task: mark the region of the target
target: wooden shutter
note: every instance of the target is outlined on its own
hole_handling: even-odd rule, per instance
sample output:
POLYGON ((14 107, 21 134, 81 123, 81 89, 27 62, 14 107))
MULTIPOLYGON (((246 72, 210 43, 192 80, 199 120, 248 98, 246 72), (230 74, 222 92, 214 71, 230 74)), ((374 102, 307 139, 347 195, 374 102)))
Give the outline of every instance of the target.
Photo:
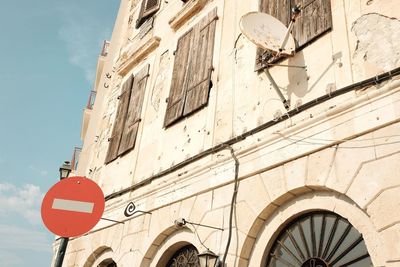
POLYGON ((284 25, 288 26, 288 25, 290 21, 290 8, 291 10, 290 0, 262 0, 259 7, 261 12, 262 12, 266 13, 276 18, 281 21, 284 25))
MULTIPOLYGON (((292 34, 296 43, 296 50, 299 50, 314 40, 318 37, 332 28, 332 20, 330 0, 260 0, 260 11, 267 13, 278 19, 287 26, 289 25, 291 17, 291 8, 301 3, 302 9, 300 15, 297 19, 292 30, 292 34)), ((259 60, 264 51, 264 50, 258 47, 257 51, 255 71, 261 69, 263 66, 259 60)))
POLYGON ((298 4, 302 5, 303 9, 294 26, 292 32, 293 36, 296 41, 297 49, 301 49, 301 48, 314 40, 319 36, 326 32, 332 28, 332 20, 330 0, 291 0, 292 7, 298 4))
MULTIPOLYGON (((286 27, 289 25, 290 21, 290 13, 291 7, 290 2, 293 0, 261 0, 260 3, 259 7, 260 11, 268 14, 276 18, 282 22, 286 27)), ((261 61, 260 60, 265 50, 261 48, 257 48, 255 68, 255 70, 259 70, 263 67, 264 67, 261 61)))
POLYGON ((177 49, 175 53, 175 61, 173 70, 171 86, 169 95, 168 100, 167 109, 164 122, 164 127, 169 125, 181 117, 183 111, 185 91, 187 70, 189 66, 188 62, 190 49, 191 40, 193 35, 193 30, 191 30, 188 32, 178 40, 177 49))
POLYGON ((208 100, 211 78, 213 56, 215 33, 217 14, 217 9, 215 8, 193 28, 178 40, 178 45, 176 50, 172 81, 165 119, 164 126, 168 126, 183 116, 187 115, 207 104, 208 100))
POLYGON ((211 79, 213 56, 217 12, 216 7, 194 27, 194 37, 192 40, 192 49, 187 78, 188 79, 186 93, 183 115, 186 115, 206 105, 208 101, 211 79))
POLYGON ((119 146, 126 118, 127 112, 131 91, 133 79, 133 76, 130 76, 127 81, 123 84, 122 89, 121 95, 119 97, 119 101, 116 118, 115 120, 113 129, 107 153, 105 162, 108 163, 112 161, 117 158, 118 154, 119 146))
POLYGON ((142 0, 142 3, 141 8, 139 14, 138 20, 136 22, 136 28, 138 28, 143 24, 146 19, 154 14, 159 10, 160 6, 161 0, 142 0))
POLYGON ((130 99, 127 112, 126 120, 119 147, 118 156, 134 148, 138 130, 141 119, 141 114, 145 90, 148 76, 149 76, 149 66, 148 64, 134 77, 134 81, 132 86, 130 99))

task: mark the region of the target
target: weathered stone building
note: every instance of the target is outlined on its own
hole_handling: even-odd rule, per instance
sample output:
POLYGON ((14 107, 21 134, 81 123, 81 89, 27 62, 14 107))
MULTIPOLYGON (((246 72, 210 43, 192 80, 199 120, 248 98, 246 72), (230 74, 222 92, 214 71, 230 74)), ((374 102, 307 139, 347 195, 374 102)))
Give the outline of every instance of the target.
POLYGON ((400 63, 400 40, 399 2, 395 0, 245 0, 164 0, 122 0, 108 52, 100 60, 95 85, 97 95, 93 110, 85 113, 82 129, 84 143, 76 173, 93 179, 101 186, 106 197, 106 209, 103 217, 123 222, 119 224, 103 220, 88 234, 70 240, 63 266, 196 266, 173 263, 210 248, 228 266, 400 266, 400 63), (303 68, 273 66, 268 68, 290 104, 289 112, 285 109, 264 73, 256 70, 257 47, 242 35, 239 26, 240 17, 250 11, 265 11, 288 25, 292 6, 302 3, 303 9, 292 32, 298 46, 295 56, 277 62, 282 65, 307 66, 303 68), (124 211, 129 202, 133 202, 139 212, 130 217, 124 217, 124 211), (191 223, 178 227, 174 222, 182 218, 191 223))

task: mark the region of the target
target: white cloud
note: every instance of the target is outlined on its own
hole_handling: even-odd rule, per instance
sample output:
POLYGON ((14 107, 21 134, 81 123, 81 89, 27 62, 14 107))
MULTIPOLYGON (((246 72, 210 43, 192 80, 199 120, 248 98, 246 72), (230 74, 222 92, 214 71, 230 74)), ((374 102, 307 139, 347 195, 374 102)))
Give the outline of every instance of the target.
MULTIPOLYGON (((47 234, 37 231, 27 229, 11 225, 6 225, 0 224, 0 251, 10 250, 8 251, 17 250, 28 250, 38 252, 52 252, 51 243, 52 241, 47 234)), ((1 255, 0 253, 0 258, 5 257, 9 258, 10 255, 1 255)))
POLYGON ((25 219, 32 224, 36 224, 41 223, 40 214, 40 208, 42 199, 44 194, 41 191, 39 187, 31 184, 26 184, 21 187, 18 187, 12 184, 8 183, 0 183, 0 216, 8 216, 13 213, 21 216, 25 219))
POLYGON ((15 186, 9 183, 0 183, 0 194, 3 190, 4 191, 14 190, 15 188, 15 186))
POLYGON ((103 40, 109 38, 111 31, 109 28, 104 29, 90 14, 84 13, 77 7, 69 6, 65 6, 59 10, 64 24, 59 30, 59 37, 65 42, 69 55, 69 62, 79 67, 84 71, 86 79, 90 82, 93 82, 94 78, 97 59, 100 52, 103 40))
POLYGON ((38 186, 31 184, 26 184, 19 186, 9 183, 0 183, 0 266, 12 266, 18 267, 27 266, 27 260, 23 256, 44 253, 50 258, 53 253, 52 250, 53 235, 46 231, 43 231, 43 227, 38 225, 41 224, 40 211, 41 203, 44 195, 38 186))

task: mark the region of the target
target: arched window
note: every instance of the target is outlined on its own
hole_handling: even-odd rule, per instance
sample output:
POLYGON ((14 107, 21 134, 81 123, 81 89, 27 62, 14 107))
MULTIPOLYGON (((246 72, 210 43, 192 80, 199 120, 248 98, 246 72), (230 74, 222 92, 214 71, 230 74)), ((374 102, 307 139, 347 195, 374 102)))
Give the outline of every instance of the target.
POLYGON ((117 264, 111 259, 107 259, 103 261, 96 267, 117 267, 117 264))
POLYGON ((352 267, 364 267, 373 266, 362 236, 346 219, 336 214, 329 212, 313 212, 296 219, 281 231, 268 254, 266 267, 343 267, 347 266, 352 267))
POLYGON ((172 256, 168 262, 166 267, 200 267, 199 262, 197 249, 192 245, 188 245, 181 248, 172 256))

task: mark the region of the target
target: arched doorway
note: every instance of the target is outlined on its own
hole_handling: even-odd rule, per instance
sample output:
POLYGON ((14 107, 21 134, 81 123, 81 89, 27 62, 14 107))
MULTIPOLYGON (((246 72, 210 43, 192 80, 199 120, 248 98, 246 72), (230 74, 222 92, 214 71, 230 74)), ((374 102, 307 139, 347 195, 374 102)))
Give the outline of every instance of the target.
POLYGON ((266 266, 271 267, 342 267, 346 266, 353 267, 364 267, 373 266, 362 235, 352 225, 348 220, 335 213, 326 211, 315 211, 301 216, 292 221, 283 229, 280 232, 267 255, 266 266))
POLYGON ((99 265, 98 263, 97 267, 117 267, 117 264, 111 259, 107 259, 103 260, 99 265))
POLYGON ((198 256, 198 252, 195 246, 191 245, 186 245, 175 252, 169 260, 166 266, 167 267, 200 267, 198 256))
POLYGON ((115 256, 112 249, 109 247, 105 246, 101 246, 91 253, 84 264, 81 266, 86 267, 117 267, 117 266, 116 262, 112 259, 116 257, 115 256))

